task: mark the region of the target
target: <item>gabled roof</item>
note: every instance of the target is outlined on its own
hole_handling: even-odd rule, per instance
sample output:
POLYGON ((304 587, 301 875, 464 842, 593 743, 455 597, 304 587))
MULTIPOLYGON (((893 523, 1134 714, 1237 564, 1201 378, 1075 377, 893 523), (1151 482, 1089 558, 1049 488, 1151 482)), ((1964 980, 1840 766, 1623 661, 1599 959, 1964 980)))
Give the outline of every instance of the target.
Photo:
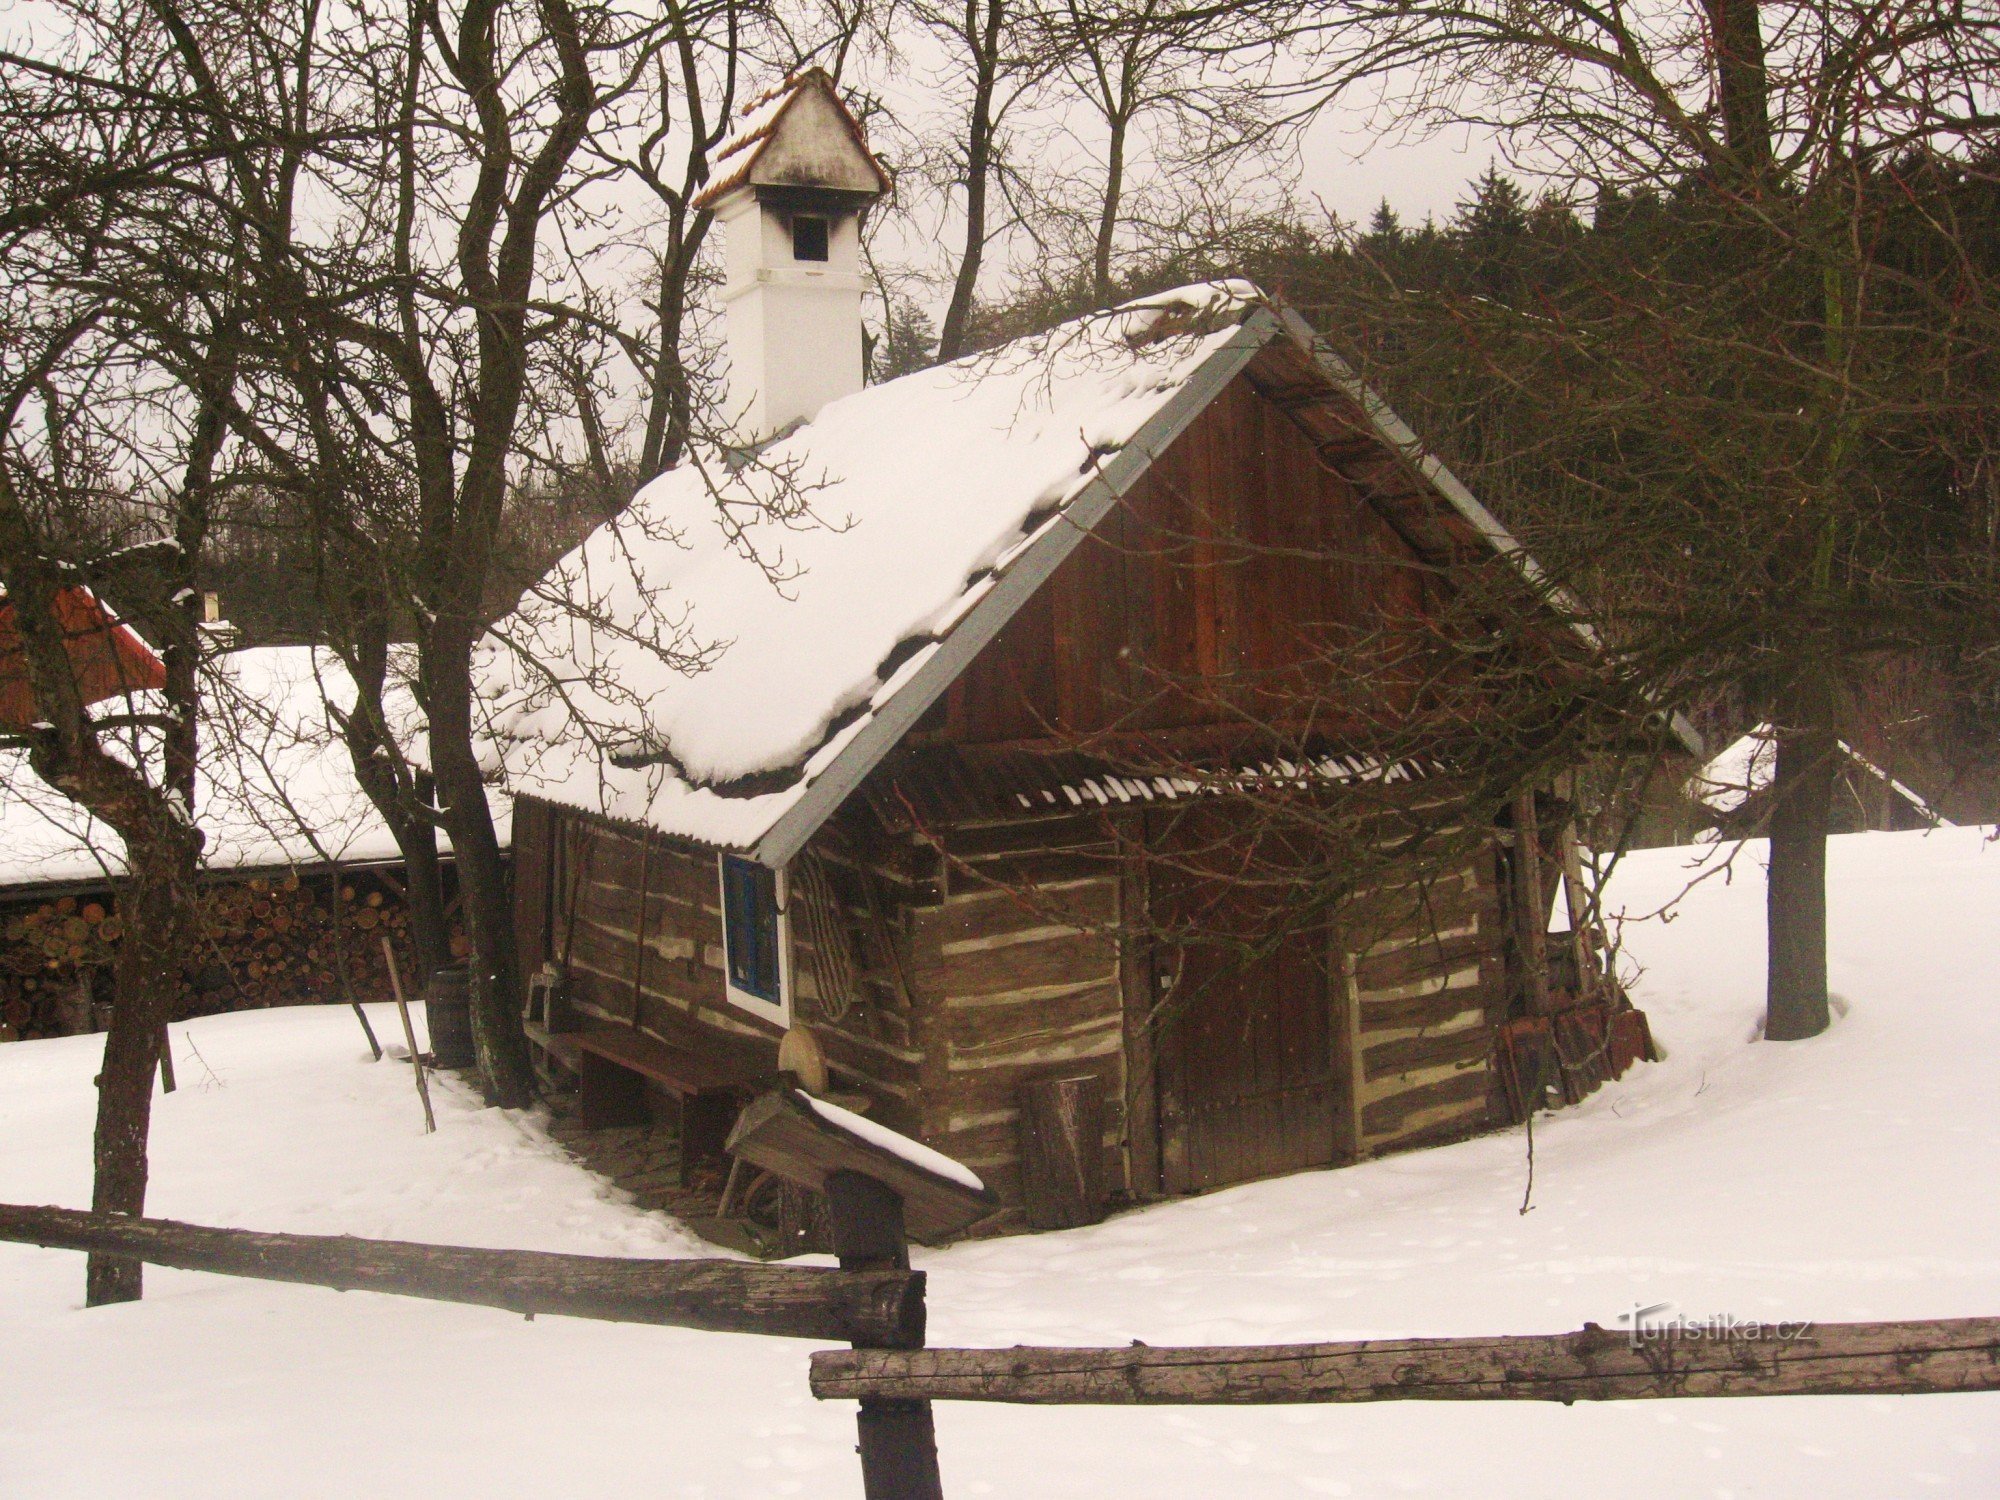
MULTIPOLYGON (((154 650, 87 587, 72 585, 58 589, 54 603, 77 687, 85 705, 132 693, 164 688, 165 668, 154 650)), ((12 603, 0 593, 0 729, 24 729, 34 717, 34 705, 12 603)))
POLYGON ((792 857, 1183 430, 1239 375, 1247 375, 1312 433, 1321 450, 1423 555, 1443 561, 1502 558, 1544 608, 1594 641, 1517 543, 1381 404, 1250 284, 1232 282, 1182 288, 837 400, 738 473, 697 458, 658 478, 553 571, 490 636, 482 668, 492 745, 511 789, 780 864, 792 857), (762 514, 770 501, 808 504, 815 519, 762 514), (677 640, 679 662, 645 643, 677 640))
POLYGON ((695 208, 710 208, 745 184, 810 186, 879 195, 890 190, 890 181, 869 150, 863 128, 842 99, 829 75, 814 67, 785 81, 743 107, 735 128, 714 148, 709 161, 717 173, 694 198, 695 208))
MULTIPOLYGON (((1776 731, 1770 723, 1761 723, 1737 739, 1701 768, 1684 786, 1688 796, 1719 814, 1733 814, 1768 791, 1775 777, 1778 743, 1776 731)), ((1882 783, 1921 817, 1934 825, 1951 826, 1918 792, 1867 758, 1844 739, 1836 741, 1838 754, 1861 773, 1882 783)))

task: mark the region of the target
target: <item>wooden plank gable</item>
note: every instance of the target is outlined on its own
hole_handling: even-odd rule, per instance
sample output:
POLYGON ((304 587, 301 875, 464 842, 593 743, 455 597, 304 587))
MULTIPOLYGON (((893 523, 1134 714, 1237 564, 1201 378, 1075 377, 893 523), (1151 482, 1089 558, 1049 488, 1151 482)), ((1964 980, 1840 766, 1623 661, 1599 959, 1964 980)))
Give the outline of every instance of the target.
POLYGON ((1404 625, 1414 641, 1429 610, 1430 569, 1348 480, 1320 460, 1310 436, 1244 375, 1227 386, 966 669, 912 737, 968 746, 1086 738, 1101 734, 1151 733, 1241 722, 1227 707, 1231 695, 1278 699, 1312 690, 1330 643, 1404 625))

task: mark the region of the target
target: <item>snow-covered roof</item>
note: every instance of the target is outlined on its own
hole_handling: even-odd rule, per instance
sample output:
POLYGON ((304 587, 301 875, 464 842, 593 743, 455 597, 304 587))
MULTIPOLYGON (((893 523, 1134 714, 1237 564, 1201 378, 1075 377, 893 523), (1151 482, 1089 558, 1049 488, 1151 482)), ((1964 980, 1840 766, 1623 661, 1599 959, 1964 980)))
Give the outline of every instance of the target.
POLYGON ((1246 282, 1187 288, 843 397, 739 470, 700 455, 656 479, 536 586, 490 640, 483 685, 512 788, 722 847, 757 847, 935 660, 981 614, 993 630, 1116 498, 1105 477, 1115 463, 1135 476, 1272 333, 1246 324, 1263 305, 1246 282), (1085 515, 1076 502, 1092 494, 1103 504, 1085 515), (675 659, 648 642, 673 642, 675 659))
MULTIPOLYGON (((395 841, 354 778, 348 751, 325 708, 328 697, 345 709, 355 701, 352 683, 336 656, 326 650, 300 646, 255 648, 230 653, 211 665, 203 685, 203 715, 195 819, 207 837, 203 863, 217 869, 250 869, 399 859, 395 841)), ((21 750, 0 750, 0 888, 101 880, 122 870, 121 840, 35 776, 21 750)), ((414 736, 421 726, 406 687, 392 686, 390 710, 401 734, 414 736)), ((502 842, 506 836, 506 805, 500 805, 502 842)))
MULTIPOLYGON (((1331 392, 1355 382, 1247 282, 1186 286, 837 400, 739 469, 700 453, 654 481, 546 576, 488 636, 479 670, 490 746, 509 789, 779 864, 789 859, 1202 409, 1269 345, 1290 346, 1331 392)), ((1486 555, 1503 558, 1550 604, 1529 556, 1372 395, 1358 409, 1372 436, 1430 481, 1426 493, 1486 555)))
MULTIPOLYGON (((1777 745, 1776 731, 1769 723, 1759 724, 1730 744, 1685 784, 1688 795, 1718 813, 1733 813, 1770 786, 1776 771, 1777 745)), ((1885 784, 1933 824, 1949 824, 1917 792, 1853 748, 1846 740, 1839 740, 1839 752, 1855 767, 1885 784)))

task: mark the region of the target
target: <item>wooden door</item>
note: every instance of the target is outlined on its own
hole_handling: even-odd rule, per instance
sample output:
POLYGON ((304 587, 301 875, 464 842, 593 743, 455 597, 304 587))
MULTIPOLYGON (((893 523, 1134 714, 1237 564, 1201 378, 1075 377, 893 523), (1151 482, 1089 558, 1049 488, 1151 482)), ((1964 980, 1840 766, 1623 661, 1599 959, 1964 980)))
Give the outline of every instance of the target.
POLYGON ((1328 1165, 1338 1159, 1339 1123, 1349 1106, 1345 1071, 1337 1066, 1338 1044, 1325 922, 1300 923, 1286 912, 1282 853, 1265 845, 1247 855, 1230 834, 1226 813, 1219 808, 1184 812, 1163 831, 1150 865, 1149 906, 1158 940, 1153 945, 1153 981, 1158 1029, 1158 1120, 1162 1185, 1168 1193, 1195 1191, 1289 1171, 1328 1165))

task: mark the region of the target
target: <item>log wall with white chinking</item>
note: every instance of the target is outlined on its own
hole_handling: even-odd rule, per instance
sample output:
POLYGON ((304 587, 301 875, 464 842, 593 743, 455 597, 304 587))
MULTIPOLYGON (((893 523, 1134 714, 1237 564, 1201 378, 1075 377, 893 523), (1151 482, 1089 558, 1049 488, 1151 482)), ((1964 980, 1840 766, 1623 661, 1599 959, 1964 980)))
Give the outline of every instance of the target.
MULTIPOLYGON (((1141 949, 1121 965, 1120 930, 1140 886, 1097 814, 959 825, 927 835, 889 832, 856 815, 830 824, 793 865, 789 900, 794 1018, 812 1028, 840 1089, 866 1095, 871 1116, 967 1163, 1014 1209, 1021 1204, 1019 1088, 1038 1077, 1093 1075, 1102 1081, 1104 1180, 1114 1193, 1151 1197, 1160 1187, 1144 1018, 1149 961, 1141 949)), ((1334 1057, 1348 1077, 1337 1159, 1372 1156, 1469 1134, 1493 1124, 1491 1042, 1507 1006, 1506 950, 1495 849, 1490 843, 1453 868, 1371 893, 1341 917, 1335 944, 1349 954, 1331 994, 1334 1057)), ((635 1024, 669 1043, 713 1050, 774 1070, 779 1027, 726 1001, 720 896, 714 852, 546 805, 517 820, 518 893, 525 953, 567 961, 577 1006, 596 1023, 635 1024)))
POLYGON ((516 819, 516 912, 525 960, 550 959, 568 970, 570 998, 591 1021, 633 1026, 676 1045, 718 1047, 744 1060, 774 1067, 779 1028, 727 1002, 724 993, 724 951, 716 855, 707 850, 569 809, 539 803, 528 820, 516 819))
MULTIPOLYGON (((516 813, 516 917, 526 965, 550 959, 569 971, 572 1001, 591 1024, 632 1025, 671 1044, 719 1053, 756 1069, 775 1071, 780 1026, 727 1000, 720 884, 715 851, 524 797, 516 813)), ((893 1128, 917 1134, 923 1121, 905 949, 910 903, 937 899, 936 855, 913 848, 855 854, 839 830, 828 830, 793 865, 788 902, 793 1019, 809 1026, 835 1073, 835 1087, 867 1095, 870 1114, 893 1128), (842 931, 832 934, 846 962, 830 970, 822 960, 823 924, 810 920, 806 904, 815 895, 842 931), (846 981, 829 997, 828 975, 844 973, 846 981), (817 867, 809 888, 807 864, 817 867)))
POLYGON ((926 1142, 973 1167, 1011 1208, 1021 1203, 1019 1086, 1049 1076, 1097 1076, 1104 1089, 1105 1182, 1124 1186, 1125 1080, 1124 1009, 1118 951, 1119 871, 1103 824, 1091 818, 1055 818, 954 829, 945 834, 944 888, 939 903, 911 910, 911 949, 919 1016, 926 1142))
POLYGON ((795 1019, 809 1027, 833 1073, 834 1087, 867 1096, 870 1117, 904 1133, 924 1139, 926 1115, 920 1050, 924 1027, 922 1000, 913 983, 913 914, 941 900, 943 867, 936 851, 910 838, 884 839, 860 818, 841 818, 815 836, 792 867, 790 894, 795 1019))
POLYGON ((1506 1006, 1506 944, 1498 890, 1496 853, 1490 844, 1461 865, 1405 886, 1384 888, 1363 899, 1344 924, 1356 947, 1346 963, 1348 1050, 1353 1065, 1357 1155, 1374 1155, 1471 1133, 1493 1122, 1491 1058, 1494 1029, 1504 1018, 1506 1006))

